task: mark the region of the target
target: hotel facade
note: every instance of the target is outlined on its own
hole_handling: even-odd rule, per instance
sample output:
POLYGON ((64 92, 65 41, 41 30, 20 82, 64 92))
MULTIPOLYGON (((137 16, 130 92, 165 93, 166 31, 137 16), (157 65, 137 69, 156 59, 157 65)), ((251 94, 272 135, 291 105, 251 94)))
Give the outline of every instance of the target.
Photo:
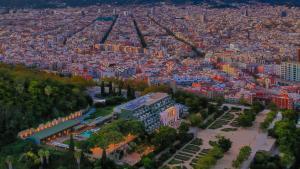
POLYGON ((143 122, 144 126, 145 126, 146 132, 151 133, 157 129, 162 126, 178 127, 180 123, 180 116, 184 113, 184 109, 182 105, 176 104, 168 94, 164 93, 151 93, 146 95, 145 95, 136 99, 121 105, 115 108, 113 112, 117 113, 120 118, 127 119, 135 119, 139 121, 143 122))

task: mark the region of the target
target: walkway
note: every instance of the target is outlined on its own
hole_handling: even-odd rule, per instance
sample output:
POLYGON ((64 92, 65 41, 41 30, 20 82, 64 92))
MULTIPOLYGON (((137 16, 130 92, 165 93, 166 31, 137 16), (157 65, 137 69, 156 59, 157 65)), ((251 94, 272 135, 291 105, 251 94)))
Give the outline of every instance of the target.
POLYGON ((234 107, 239 108, 243 110, 248 109, 252 109, 248 106, 239 105, 233 104, 224 104, 223 103, 222 108, 225 106, 226 106, 230 109, 232 109, 232 107, 234 107))
POLYGON ((243 128, 236 126, 232 126, 241 112, 242 111, 234 111, 236 112, 228 111, 225 113, 212 123, 209 127, 218 126, 218 128, 212 129, 199 129, 196 137, 200 138, 204 141, 201 146, 192 143, 194 140, 188 143, 174 154, 171 158, 164 163, 164 165, 173 166, 181 166, 181 165, 187 169, 193 169, 193 165, 197 162, 199 158, 207 153, 211 147, 209 143, 210 140, 215 140, 217 135, 221 135, 228 138, 232 141, 232 146, 230 150, 226 152, 223 158, 219 160, 213 168, 218 169, 232 168, 232 161, 235 160, 239 152, 240 148, 247 145, 251 147, 252 152, 248 160, 243 163, 242 169, 246 169, 250 167, 249 166, 256 152, 260 150, 264 150, 268 151, 272 149, 275 143, 275 139, 270 137, 264 132, 260 128, 260 123, 263 122, 267 114, 271 110, 264 110, 258 114, 254 123, 252 127, 247 128, 243 128), (229 128, 234 129, 229 131, 223 130, 229 128))
POLYGON ((201 142, 197 137, 196 139, 194 139, 189 142, 180 149, 170 158, 163 164, 163 166, 167 166, 174 167, 179 166, 184 167, 187 169, 192 169, 194 168, 190 165, 193 163, 193 164, 195 163, 195 159, 199 158, 202 154, 201 151, 203 150, 200 148, 202 143, 201 142))
POLYGON ((253 158, 255 154, 258 150, 270 150, 274 144, 275 140, 267 136, 267 134, 260 130, 259 126, 262 121, 266 118, 266 114, 270 111, 268 110, 264 110, 258 114, 253 126, 249 128, 240 128, 236 131, 222 131, 223 127, 219 129, 209 129, 203 130, 198 132, 198 138, 203 138, 203 148, 210 148, 209 141, 214 140, 217 135, 221 135, 228 138, 232 141, 232 146, 230 150, 226 153, 223 158, 218 161, 214 169, 218 169, 231 168, 232 162, 237 156, 241 147, 248 145, 252 148, 252 153, 249 159, 244 164, 245 168, 249 167, 249 165, 253 158))

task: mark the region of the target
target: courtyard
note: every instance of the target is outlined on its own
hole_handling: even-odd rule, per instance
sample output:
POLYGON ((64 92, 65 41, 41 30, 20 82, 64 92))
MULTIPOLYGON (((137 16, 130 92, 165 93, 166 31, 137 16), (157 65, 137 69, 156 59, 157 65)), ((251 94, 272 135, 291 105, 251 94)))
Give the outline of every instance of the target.
POLYGON ((246 146, 251 146, 252 152, 248 160, 244 162, 241 168, 245 169, 249 168, 250 163, 258 150, 262 150, 271 151, 275 143, 275 139, 268 137, 267 133, 260 129, 260 123, 264 121, 269 110, 265 110, 261 112, 257 115, 252 127, 244 128, 240 127, 237 123, 236 119, 242 112, 242 110, 230 110, 222 115, 217 119, 209 126, 205 129, 198 129, 197 133, 196 138, 187 144, 175 153, 170 159, 165 162, 165 166, 178 168, 182 167, 184 168, 191 169, 195 168, 197 161, 209 151, 212 147, 209 142, 214 140, 215 142, 216 136, 223 136, 230 139, 232 142, 232 146, 230 150, 224 154, 224 157, 217 161, 217 164, 212 168, 217 169, 228 169, 232 168, 232 161, 235 160, 238 154, 241 147, 246 146))

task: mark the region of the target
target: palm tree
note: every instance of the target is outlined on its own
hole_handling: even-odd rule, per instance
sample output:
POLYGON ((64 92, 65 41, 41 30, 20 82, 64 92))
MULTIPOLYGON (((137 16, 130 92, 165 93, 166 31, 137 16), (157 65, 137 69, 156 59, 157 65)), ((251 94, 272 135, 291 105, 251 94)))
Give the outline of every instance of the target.
POLYGON ((44 150, 40 149, 38 152, 38 155, 40 159, 41 164, 41 168, 43 168, 44 162, 44 158, 45 154, 44 150))
POLYGON ((47 150, 45 150, 44 153, 46 159, 46 163, 49 164, 49 162, 50 152, 47 150))
POLYGON ((6 162, 8 166, 9 169, 13 169, 12 163, 13 159, 13 157, 11 156, 7 156, 6 158, 6 162))
POLYGON ((80 169, 80 165, 82 152, 80 151, 76 151, 74 154, 74 156, 76 160, 78 167, 78 169, 80 169))
POLYGON ((41 162, 38 156, 32 152, 31 151, 24 153, 23 153, 20 158, 19 161, 25 162, 23 163, 29 168, 33 168, 37 166, 40 166, 40 162, 41 162))

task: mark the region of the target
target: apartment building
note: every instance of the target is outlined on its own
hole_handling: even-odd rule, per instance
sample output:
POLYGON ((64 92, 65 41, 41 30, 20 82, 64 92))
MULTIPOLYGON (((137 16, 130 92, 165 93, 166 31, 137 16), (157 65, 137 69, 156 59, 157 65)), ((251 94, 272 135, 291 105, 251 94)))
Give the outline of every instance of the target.
POLYGON ((299 82, 300 82, 300 62, 283 62, 281 65, 281 78, 288 81, 299 82))

